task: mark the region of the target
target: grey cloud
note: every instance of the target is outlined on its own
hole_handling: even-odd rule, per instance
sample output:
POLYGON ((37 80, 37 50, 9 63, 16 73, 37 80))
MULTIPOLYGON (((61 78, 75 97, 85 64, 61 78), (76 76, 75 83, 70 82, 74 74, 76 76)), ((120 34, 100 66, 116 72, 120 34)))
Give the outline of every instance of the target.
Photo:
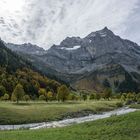
POLYGON ((42 46, 48 48, 53 44, 59 44, 65 37, 70 36, 79 36, 83 37, 91 32, 102 28, 105 26, 107 26, 115 32, 125 38, 127 38, 140 43, 140 37, 139 39, 140 33, 139 27, 140 22, 139 18, 140 14, 140 5, 139 0, 107 0, 108 1, 100 0, 42 0, 21 0, 25 3, 22 8, 17 12, 19 13, 9 11, 7 15, 4 11, 0 10, 0 17, 4 18, 5 25, 12 24, 13 27, 11 32, 2 27, 0 23, 0 33, 2 38, 9 42, 19 43, 28 42, 42 46), (10 21, 11 17, 15 22, 10 21))

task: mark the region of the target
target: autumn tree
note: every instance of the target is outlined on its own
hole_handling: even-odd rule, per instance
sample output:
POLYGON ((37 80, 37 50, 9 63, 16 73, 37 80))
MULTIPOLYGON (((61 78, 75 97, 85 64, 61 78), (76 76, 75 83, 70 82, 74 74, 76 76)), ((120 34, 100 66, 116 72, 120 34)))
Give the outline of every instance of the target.
POLYGON ((69 94, 69 90, 66 85, 63 85, 59 87, 57 93, 58 102, 60 100, 64 102, 67 98, 69 94))
POLYGON ((14 100, 15 99, 18 104, 19 101, 19 99, 20 101, 23 97, 25 93, 22 85, 21 84, 17 84, 12 94, 12 99, 14 100))
POLYGON ((38 92, 41 98, 43 99, 44 98, 45 101, 47 102, 48 101, 48 96, 47 96, 47 93, 46 90, 44 88, 40 88, 38 92), (41 96, 42 94, 43 96, 41 96), (44 96, 44 97, 43 96, 44 96), (43 97, 43 98, 42 97, 43 97))
POLYGON ((53 94, 50 90, 47 94, 47 97, 49 101, 51 101, 53 97, 53 94))

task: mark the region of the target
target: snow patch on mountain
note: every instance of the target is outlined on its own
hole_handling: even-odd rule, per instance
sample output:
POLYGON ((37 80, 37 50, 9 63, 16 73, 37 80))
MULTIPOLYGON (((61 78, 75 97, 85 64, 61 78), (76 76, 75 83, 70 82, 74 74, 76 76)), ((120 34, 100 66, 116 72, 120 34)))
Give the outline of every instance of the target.
POLYGON ((80 48, 82 47, 79 45, 76 46, 74 46, 70 48, 61 47, 61 49, 70 51, 79 49, 80 48))

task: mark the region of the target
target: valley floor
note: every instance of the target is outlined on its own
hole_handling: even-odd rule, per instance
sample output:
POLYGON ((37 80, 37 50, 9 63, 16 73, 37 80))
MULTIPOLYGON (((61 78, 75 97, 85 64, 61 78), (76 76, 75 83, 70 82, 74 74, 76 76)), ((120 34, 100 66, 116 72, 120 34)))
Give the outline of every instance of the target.
POLYGON ((1 131, 0 134, 0 140, 78 140, 76 139, 83 140, 140 140, 140 111, 136 111, 136 112, 131 113, 120 116, 113 116, 109 118, 81 124, 71 126, 62 128, 43 129, 41 130, 31 130, 11 131, 1 131))
POLYGON ((88 113, 95 113, 99 112, 108 111, 112 110, 118 107, 117 104, 117 103, 121 101, 115 100, 111 100, 113 101, 91 101, 67 102, 63 103, 53 102, 48 103, 44 102, 31 102, 27 103, 23 102, 17 105, 17 104, 10 102, 0 102, 0 124, 22 124, 27 123, 44 122, 49 121, 58 120, 66 118, 80 117, 83 116, 88 115, 88 113))

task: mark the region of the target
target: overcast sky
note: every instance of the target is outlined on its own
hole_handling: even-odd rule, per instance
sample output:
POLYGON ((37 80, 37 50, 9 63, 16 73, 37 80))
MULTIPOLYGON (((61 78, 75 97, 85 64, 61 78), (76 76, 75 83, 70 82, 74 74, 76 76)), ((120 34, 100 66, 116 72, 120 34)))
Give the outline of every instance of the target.
POLYGON ((47 49, 53 44, 59 44, 65 37, 70 36, 78 36, 83 37, 92 32, 103 28, 106 26, 112 30, 117 34, 124 38, 126 38, 136 42, 140 45, 140 0, 0 0, 0 36, 3 40, 7 42, 18 43, 30 42, 38 45, 47 49))

